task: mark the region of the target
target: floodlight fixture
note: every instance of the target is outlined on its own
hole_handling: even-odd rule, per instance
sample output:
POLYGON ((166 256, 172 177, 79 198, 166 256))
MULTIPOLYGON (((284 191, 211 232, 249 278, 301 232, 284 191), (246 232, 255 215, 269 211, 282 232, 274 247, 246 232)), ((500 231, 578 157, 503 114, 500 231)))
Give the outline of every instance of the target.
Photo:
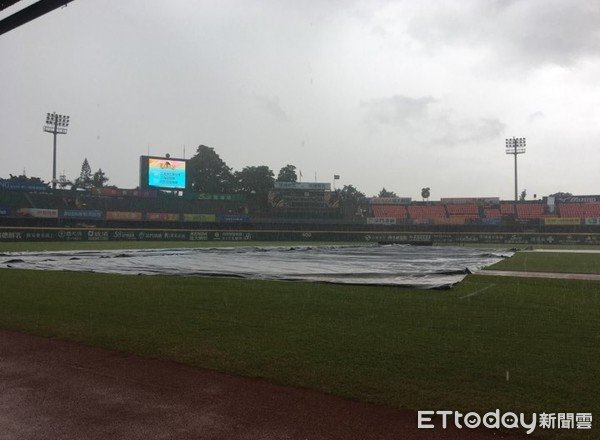
POLYGON ((518 185, 517 162, 517 155, 526 153, 526 138, 517 138, 513 137, 513 138, 506 139, 506 154, 514 155, 514 193, 515 202, 519 201, 518 200, 518 185))
POLYGON ((513 138, 511 139, 506 139, 506 154, 520 154, 525 153, 526 145, 526 138, 513 138))
POLYGON ((52 113, 47 113, 46 124, 43 128, 44 131, 53 134, 53 164, 52 185, 53 189, 56 189, 57 180, 56 177, 56 148, 57 144, 56 139, 57 134, 66 134, 69 123, 70 117, 65 115, 59 115, 54 112, 52 113))

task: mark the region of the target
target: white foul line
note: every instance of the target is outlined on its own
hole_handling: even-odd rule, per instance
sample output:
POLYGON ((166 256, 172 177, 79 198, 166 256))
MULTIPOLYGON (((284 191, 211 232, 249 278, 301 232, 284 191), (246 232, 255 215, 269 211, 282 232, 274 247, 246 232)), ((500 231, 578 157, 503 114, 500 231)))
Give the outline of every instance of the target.
POLYGON ((495 284, 491 284, 487 286, 480 289, 476 291, 459 298, 460 299, 462 299, 470 297, 478 294, 490 288, 495 286, 495 284))

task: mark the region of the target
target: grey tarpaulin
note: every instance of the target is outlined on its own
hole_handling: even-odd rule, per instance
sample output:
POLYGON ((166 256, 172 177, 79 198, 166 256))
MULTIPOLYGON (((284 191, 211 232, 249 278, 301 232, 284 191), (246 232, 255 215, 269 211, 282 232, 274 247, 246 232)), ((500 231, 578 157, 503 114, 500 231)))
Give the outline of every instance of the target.
POLYGON ((293 280, 354 284, 391 285, 412 286, 422 288, 434 288, 449 287, 463 279, 466 275, 512 255, 509 250, 444 247, 423 247, 403 245, 368 246, 347 246, 249 247, 105 251, 18 252, 0 254, 0 262, 3 267, 49 270, 87 271, 122 274, 155 274, 197 276, 225 276, 258 279, 293 280))

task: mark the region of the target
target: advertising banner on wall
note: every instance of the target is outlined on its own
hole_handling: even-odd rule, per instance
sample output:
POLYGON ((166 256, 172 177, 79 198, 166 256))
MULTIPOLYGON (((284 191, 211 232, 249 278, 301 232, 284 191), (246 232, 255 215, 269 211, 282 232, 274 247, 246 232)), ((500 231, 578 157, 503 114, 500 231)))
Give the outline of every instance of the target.
POLYGON ((142 220, 142 212, 135 212, 115 211, 106 211, 106 220, 142 220))
POLYGON ((331 189, 331 183, 307 182, 286 182, 274 181, 274 188, 277 189, 303 190, 328 191, 332 190, 331 189))
POLYGON ((554 196, 544 197, 544 201, 546 201, 549 205, 551 202, 553 198, 555 203, 589 203, 600 202, 600 195, 563 195, 561 196, 554 196))
POLYGON ((433 220, 433 224, 438 225, 463 225, 467 223, 467 218, 459 216, 453 216, 455 217, 443 218, 434 218, 433 220))
POLYGON ((180 219, 180 215, 176 213, 156 213, 150 212, 145 214, 145 219, 149 221, 179 221, 180 219))
POLYGON ((97 220, 102 219, 102 211, 98 210, 81 210, 65 209, 63 212, 63 218, 72 219, 92 219, 97 220))
POLYGON ((183 197, 187 199, 198 200, 212 201, 235 202, 243 202, 247 199, 245 194, 220 194, 202 193, 186 192, 183 197))
POLYGON ((478 204, 491 205, 495 205, 500 203, 499 197, 464 197, 462 198, 441 198, 440 202, 444 204, 478 204))
POLYGON ((137 189, 124 189, 107 187, 91 190, 98 194, 103 196, 116 197, 128 197, 151 198, 156 198, 158 194, 158 190, 146 190, 142 191, 137 189))
POLYGON ((578 217, 572 217, 574 218, 566 217, 561 218, 557 217, 549 217, 543 219, 545 225, 580 225, 582 220, 578 217))
POLYGON ((58 209, 49 209, 27 208, 22 208, 16 211, 17 216, 25 217, 46 218, 58 218, 58 209))
POLYGON ((500 226, 501 224, 501 218, 484 218, 480 219, 481 224, 485 225, 489 225, 500 226))
POLYGON ((374 197, 370 199, 370 204, 377 205, 391 205, 406 204, 410 204, 412 200, 410 197, 374 197))
POLYGON ((121 241, 125 240, 138 241, 272 241, 288 241, 311 242, 320 241, 370 243, 387 242, 421 244, 452 244, 461 245, 468 243, 497 244, 511 246, 516 244, 533 245, 575 245, 600 245, 600 233, 580 233, 576 234, 556 233, 462 233, 458 232, 430 233, 391 232, 307 231, 209 230, 178 230, 69 228, 19 228, 5 227, 0 229, 0 242, 55 241, 121 241))
POLYGON ((379 217, 368 217, 366 220, 368 225, 394 225, 397 223, 397 219, 395 218, 379 217))
POLYGON ((14 182, 2 179, 0 179, 0 189, 15 191, 47 191, 50 189, 49 184, 35 183, 14 182))
POLYGON ((227 215, 219 215, 218 218, 219 222, 224 223, 248 223, 250 222, 250 218, 245 215, 229 214, 227 215))
POLYGON ((189 213, 187 214, 183 214, 183 221, 186 222, 193 222, 212 223, 216 222, 216 215, 214 214, 193 214, 189 213))

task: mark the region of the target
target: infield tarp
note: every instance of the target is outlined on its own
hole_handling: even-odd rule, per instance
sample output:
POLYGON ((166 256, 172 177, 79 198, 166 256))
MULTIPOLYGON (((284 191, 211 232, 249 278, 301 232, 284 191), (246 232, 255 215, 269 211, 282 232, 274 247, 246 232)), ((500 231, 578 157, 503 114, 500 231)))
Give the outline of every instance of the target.
POLYGON ((20 252, 0 253, 0 265, 4 267, 27 269, 78 271, 124 274, 203 276, 219 276, 255 279, 290 280, 352 284, 386 285, 407 286, 423 288, 439 288, 450 287, 466 276, 512 255, 509 250, 444 247, 423 247, 404 245, 368 246, 271 247, 248 247, 109 251, 20 252))

